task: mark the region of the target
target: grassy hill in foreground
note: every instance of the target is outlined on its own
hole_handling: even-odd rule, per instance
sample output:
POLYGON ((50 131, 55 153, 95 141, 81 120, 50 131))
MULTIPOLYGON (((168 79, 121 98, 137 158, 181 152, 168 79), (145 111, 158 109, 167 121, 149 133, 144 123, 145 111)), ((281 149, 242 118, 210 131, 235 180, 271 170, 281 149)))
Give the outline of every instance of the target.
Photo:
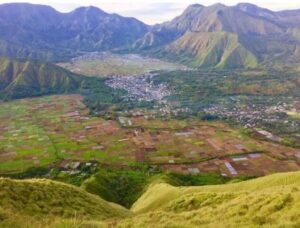
POLYGON ((95 219, 100 220, 116 217, 120 218, 131 214, 130 212, 124 208, 120 206, 106 201, 97 196, 88 193, 76 187, 61 183, 48 180, 37 179, 27 180, 15 180, 1 178, 0 183, 0 228, 2 224, 8 227, 19 225, 12 222, 24 222, 23 227, 30 221, 25 220, 30 217, 34 220, 49 220, 56 217, 65 218, 95 219))
MULTIPOLYGON (((10 211, 15 213, 13 219, 18 215, 28 216, 34 214, 38 216, 42 215, 46 219, 54 215, 58 217, 47 224, 43 223, 44 227, 166 227, 284 227, 299 227, 300 221, 300 172, 276 174, 243 182, 220 185, 196 187, 175 187, 168 184, 155 181, 133 206, 131 210, 134 214, 130 214, 127 210, 104 201, 97 197, 76 188, 50 181, 40 180, 15 181, 7 179, 1 179, 0 190, 0 221, 8 222, 5 216, 10 211), (76 208, 77 214, 76 219, 66 220, 60 219, 66 215, 72 215, 76 208), (62 207, 63 212, 58 209, 62 207)), ((22 220, 13 220, 17 222, 22 220)))
POLYGON ((238 183, 222 185, 197 187, 174 187, 163 183, 151 186, 148 190, 132 207, 132 211, 140 215, 133 218, 122 222, 122 224, 135 224, 136 228, 145 224, 150 226, 155 223, 159 224, 163 227, 181 226, 186 227, 197 227, 201 226, 208 227, 254 227, 263 225, 266 227, 298 227, 300 224, 299 210, 300 202, 300 171, 293 173, 282 173, 238 183))
POLYGON ((196 186, 218 184, 223 184, 232 181, 241 181, 246 178, 240 177, 234 178, 224 177, 220 175, 214 174, 188 175, 177 173, 158 173, 153 174, 139 170, 131 170, 125 171, 121 170, 117 171, 102 169, 85 181, 83 183, 81 187, 88 192, 95 194, 108 201, 118 203, 129 209, 135 201, 147 190, 150 184, 159 183, 167 183, 176 186, 196 186))

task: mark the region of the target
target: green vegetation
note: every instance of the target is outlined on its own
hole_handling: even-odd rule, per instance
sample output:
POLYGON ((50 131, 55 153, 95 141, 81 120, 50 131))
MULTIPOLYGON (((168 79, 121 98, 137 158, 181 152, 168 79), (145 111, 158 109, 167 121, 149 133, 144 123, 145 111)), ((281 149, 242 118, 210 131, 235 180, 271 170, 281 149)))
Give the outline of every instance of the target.
POLYGON ((130 212, 120 206, 107 202, 96 196, 85 192, 78 188, 61 183, 48 180, 37 179, 27 180, 15 180, 2 178, 0 181, 0 196, 1 194, 0 205, 1 209, 5 208, 5 211, 1 210, 1 223, 5 224, 8 219, 19 216, 31 217, 36 220, 45 219, 49 219, 57 217, 64 218, 70 218, 77 217, 83 219, 105 219, 115 217, 124 217, 130 215, 130 212))
POLYGON ((294 186, 296 188, 299 186, 300 176, 299 172, 294 172, 292 173, 281 173, 246 181, 236 183, 232 183, 221 185, 212 186, 190 187, 175 187, 165 183, 161 183, 156 185, 151 185, 148 189, 138 201, 132 206, 132 211, 140 213, 141 212, 146 212, 161 209, 169 206, 174 199, 178 200, 178 198, 193 197, 193 194, 208 193, 213 193, 217 194, 222 193, 238 193, 242 194, 254 192, 259 193, 266 193, 270 191, 279 191, 283 193, 287 193, 290 191, 284 191, 285 188, 293 191, 294 186), (160 194, 155 193, 159 188, 160 194))
POLYGON ((242 182, 217 185, 191 187, 175 187, 162 181, 153 181, 142 195, 134 204, 131 209, 132 214, 127 210, 114 204, 108 203, 100 198, 74 187, 47 180, 35 180, 17 181, 6 179, 1 179, 0 219, 3 225, 18 227, 29 227, 29 224, 37 226, 50 227, 66 227, 81 226, 104 227, 110 226, 119 227, 147 227, 151 226, 168 227, 178 226, 183 227, 218 227, 222 226, 231 227, 297 227, 299 223, 300 172, 281 173, 242 182), (74 216, 75 208, 78 214, 74 216), (80 206, 80 211, 75 207, 80 206), (29 218, 32 214, 36 215, 29 218))
POLYGON ((149 185, 160 183, 168 183, 174 186, 195 186, 219 184, 223 184, 233 180, 236 181, 245 180, 241 177, 232 179, 232 178, 225 177, 215 174, 186 175, 178 173, 165 173, 149 171, 146 167, 143 169, 122 170, 102 169, 84 182, 82 184, 82 188, 88 192, 95 194, 108 201, 118 203, 128 208, 142 195, 149 185))
POLYGON ((9 99, 28 97, 50 94, 57 93, 68 93, 75 92, 79 88, 82 78, 78 75, 76 75, 60 67, 47 63, 41 63, 29 61, 16 60, 12 60, 4 58, 0 58, 0 98, 9 99))
POLYGON ((122 107, 122 97, 126 92, 119 90, 115 90, 105 85, 105 78, 95 78, 87 77, 73 73, 61 67, 48 63, 43 63, 24 60, 13 60, 5 58, 0 58, 0 100, 10 100, 14 99, 38 96, 53 94, 61 94, 80 93, 84 95, 86 104, 90 107, 91 112, 102 111, 109 111, 110 108, 114 109, 112 106, 118 107, 118 105, 122 107))
POLYGON ((210 67, 221 68, 254 68, 258 66, 258 61, 256 57, 248 50, 239 43, 238 36, 234 34, 217 32, 215 33, 203 33, 187 32, 184 36, 180 37, 180 38, 163 49, 162 53, 159 54, 170 59, 176 60, 195 67, 212 68, 210 67))
POLYGON ((84 182, 82 185, 83 189, 84 189, 88 192, 95 194, 108 201, 117 203, 122 205, 128 208, 136 201, 141 194, 147 182, 148 182, 147 178, 149 178, 145 172, 139 171, 130 170, 126 171, 121 171, 105 170, 103 169, 84 182))
POLYGON ((0 192, 0 227, 241 227, 300 227, 300 172, 275 174, 260 178, 255 177, 277 172, 300 170, 300 120, 299 116, 300 98, 299 58, 300 52, 299 11, 274 12, 247 4, 230 7, 219 4, 207 7, 196 4, 189 7, 180 16, 169 22, 150 27, 133 18, 125 18, 115 14, 108 14, 94 7, 81 7, 69 13, 60 13, 48 6, 25 4, 2 4, 0 8, 0 55, 27 59, 23 60, 0 58, 0 192), (131 51, 164 59, 159 60, 134 54, 113 54, 109 51, 124 53, 131 51), (72 61, 56 65, 28 59, 45 60, 55 62, 72 61), (132 76, 145 73, 140 77, 112 77, 107 81, 109 75, 132 76), (54 94, 70 94, 35 98, 34 97, 54 94), (180 63, 169 63, 164 60, 169 60, 180 63))
POLYGON ((100 115, 102 116, 107 115, 109 119, 114 117, 116 111, 119 111, 127 108, 128 107, 134 107, 134 102, 125 102, 123 97, 126 93, 125 91, 111 88, 105 85, 106 78, 95 78, 91 77, 91 78, 85 80, 81 85, 80 92, 84 97, 84 103, 89 109, 91 114, 100 115))
POLYGON ((133 224, 137 227, 147 224, 148 225, 159 223, 162 227, 177 226, 186 226, 190 227, 207 226, 219 227, 220 225, 228 227, 237 227, 246 226, 257 227, 262 225, 275 227, 288 226, 297 226, 299 223, 298 213, 299 185, 300 177, 299 172, 294 173, 276 174, 269 176, 239 183, 215 186, 193 187, 175 187, 165 184, 159 184, 151 186, 145 194, 133 205, 132 210, 140 215, 130 219, 126 220, 121 224, 133 224))
MULTIPOLYGON (((86 168, 86 163, 94 162, 111 166, 119 165, 127 167, 136 162, 144 164, 155 165, 164 170, 185 173, 190 173, 189 168, 196 168, 204 172, 210 172, 221 173, 222 165, 226 159, 234 155, 241 155, 247 157, 249 153, 263 152, 266 156, 260 156, 262 160, 268 162, 268 166, 263 166, 258 162, 253 164, 249 156, 249 166, 241 169, 241 175, 252 175, 257 176, 276 171, 293 171, 298 167, 297 163, 287 162, 291 160, 297 161, 296 155, 297 149, 287 147, 294 144, 292 140, 285 140, 286 146, 271 143, 251 135, 251 132, 246 132, 239 127, 233 128, 221 122, 215 121, 202 121, 198 118, 192 118, 179 120, 172 117, 168 119, 137 117, 126 117, 133 124, 127 127, 122 126, 118 121, 113 119, 113 114, 117 115, 116 110, 111 109, 111 119, 107 119, 89 115, 90 110, 83 104, 83 98, 78 95, 62 95, 17 100, 10 102, 4 102, 0 104, 0 147, 1 151, 0 174, 15 174, 29 172, 24 177, 31 177, 31 168, 59 169, 66 170, 68 174, 51 175, 55 179, 78 185, 93 172, 88 171, 80 172, 86 168), (73 169, 67 168, 75 162, 80 162, 80 167, 73 169), (219 159, 219 164, 214 164, 213 159, 219 159), (69 177, 69 173, 74 173, 73 179, 69 177), (174 165, 168 166, 173 159, 174 165), (192 167, 193 163, 197 167, 192 167), (88 175, 83 177, 83 173, 88 175), (277 160, 280 159, 279 165, 277 160)), ((152 116, 151 111, 144 116, 152 116)))
MULTIPOLYGON (((0 120, 1 135, 0 140, 1 156, 0 171, 2 174, 23 172, 31 167, 48 167, 48 165, 64 160, 71 159, 88 161, 93 160, 100 160, 104 162, 112 163, 119 158, 119 154, 108 154, 116 149, 118 145, 117 139, 123 137, 124 132, 119 132, 119 135, 113 137, 108 134, 99 137, 97 133, 97 129, 93 130, 87 129, 91 126, 103 125, 107 130, 114 129, 114 125, 105 125, 105 119, 88 116, 89 111, 82 102, 82 97, 77 95, 70 96, 54 96, 31 99, 27 99, 1 103, 0 116, 0 120), (105 146, 107 142, 107 152, 96 148, 106 139, 105 146), (83 118, 82 122, 79 118, 83 118)), ((128 162, 133 161, 129 156, 128 162)))
POLYGON ((252 70, 248 71, 242 70, 201 70, 184 72, 184 71, 163 72, 153 79, 156 84, 164 83, 168 84, 172 89, 172 94, 167 99, 173 108, 190 108, 189 114, 183 113, 178 115, 179 118, 190 118, 192 114, 206 120, 224 119, 235 124, 242 125, 250 123, 274 133, 291 139, 294 146, 300 146, 299 141, 296 135, 299 134, 299 118, 296 118, 295 112, 287 111, 294 109, 299 101, 300 97, 299 88, 299 74, 289 71, 277 71, 269 69, 270 70, 252 70))
POLYGON ((173 97, 179 97, 181 104, 189 106, 189 104, 196 105, 196 103, 204 104, 210 102, 219 97, 239 95, 252 96, 255 98, 260 96, 265 97, 267 102, 268 96, 289 96, 298 97, 300 96, 299 91, 297 88, 299 84, 299 76, 293 72, 286 71, 262 70, 253 71, 235 70, 200 70, 196 71, 182 72, 184 71, 163 72, 154 78, 154 82, 159 83, 163 82, 168 84, 174 89, 173 93, 173 97), (198 102, 194 100, 198 98, 198 102))
POLYGON ((300 44, 298 30, 295 22, 299 21, 298 12, 282 13, 274 12, 249 4, 240 4, 236 6, 227 6, 220 4, 215 4, 207 7, 197 4, 190 6, 180 15, 169 22, 158 25, 154 27, 133 45, 135 51, 158 57, 175 61, 189 65, 194 67, 226 69, 235 68, 243 68, 270 67, 276 69, 284 69, 287 67, 296 69, 298 65, 300 44))

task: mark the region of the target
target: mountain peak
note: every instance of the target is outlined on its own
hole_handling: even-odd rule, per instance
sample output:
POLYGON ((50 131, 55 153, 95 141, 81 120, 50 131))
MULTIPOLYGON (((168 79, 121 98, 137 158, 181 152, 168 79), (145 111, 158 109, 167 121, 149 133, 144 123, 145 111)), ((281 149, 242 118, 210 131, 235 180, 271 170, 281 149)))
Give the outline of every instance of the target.
MULTIPOLYGON (((208 13, 212 13, 221 11, 226 9, 229 8, 229 7, 225 5, 220 3, 216 3, 216 4, 211 5, 204 8, 205 12, 208 13)), ((209 15, 206 16, 210 17, 209 15)))
POLYGON ((200 4, 192 4, 187 7, 188 8, 203 8, 204 6, 200 4))
POLYGON ((258 8, 258 6, 254 4, 250 3, 245 3, 241 2, 243 3, 239 3, 235 6, 237 7, 244 8, 258 8))
POLYGON ((254 4, 248 3, 240 3, 236 5, 235 8, 237 8, 242 11, 246 12, 251 13, 259 11, 270 11, 270 10, 263 8, 260 7, 254 4))
POLYGON ((207 7, 211 8, 215 8, 218 9, 222 8, 226 8, 227 6, 221 3, 217 3, 215 4, 214 4, 210 6, 207 7))
POLYGON ((248 14, 250 14, 256 16, 263 17, 268 19, 272 19, 276 18, 276 16, 274 12, 265 8, 262 8, 254 4, 246 3, 240 3, 233 7, 248 14))
POLYGON ((189 14, 202 9, 203 7, 204 9, 204 6, 199 4, 191 4, 193 5, 189 5, 184 11, 183 14, 189 14))
MULTIPOLYGON (((0 5, 1 6, 0 10, 4 11, 5 10, 7 11, 5 12, 0 12, 3 13, 7 13, 5 14, 14 13, 18 14, 25 13, 32 13, 33 11, 43 13, 47 12, 58 13, 57 10, 50 6, 46 5, 39 4, 25 3, 6 3, 0 5)), ((22 16, 21 14, 20 16, 22 16)))
POLYGON ((89 6, 85 7, 80 7, 74 10, 72 13, 77 14, 99 14, 97 15, 101 14, 103 15, 107 14, 107 13, 100 9, 96 7, 92 6, 89 6))

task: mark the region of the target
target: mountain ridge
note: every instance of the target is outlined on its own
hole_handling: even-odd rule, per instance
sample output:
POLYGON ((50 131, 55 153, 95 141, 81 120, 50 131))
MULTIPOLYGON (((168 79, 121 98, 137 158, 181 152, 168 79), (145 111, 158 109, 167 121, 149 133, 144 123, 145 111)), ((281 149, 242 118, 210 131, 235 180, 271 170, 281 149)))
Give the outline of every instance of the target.
POLYGON ((276 12, 247 3, 241 3, 234 6, 228 6, 221 4, 216 4, 211 6, 193 5, 189 6, 181 15, 168 22, 157 25, 151 28, 149 32, 142 38, 137 41, 133 46, 135 51, 143 53, 150 53, 155 56, 163 58, 169 58, 175 61, 181 62, 194 67, 231 68, 255 68, 260 66, 281 65, 282 67, 291 63, 293 59, 299 58, 299 54, 292 50, 297 50, 300 45, 299 38, 298 25, 295 21, 300 22, 300 18, 296 15, 297 10, 276 12), (208 48, 211 45, 207 43, 207 48, 203 48, 203 45, 196 45, 204 42, 209 33, 211 44, 217 39, 215 35, 222 32, 227 34, 227 36, 236 35, 234 46, 240 46, 239 50, 226 59, 226 47, 222 52, 220 49, 208 48), (215 55, 217 53, 216 59, 224 59, 221 62, 231 64, 222 64, 218 61, 213 60, 207 64, 201 56, 215 55), (195 34, 191 39, 191 32, 195 34), (190 42, 190 46, 185 45, 190 42), (203 52, 199 57, 199 52, 203 52))
POLYGON ((11 99, 35 96, 46 94, 61 93, 68 93, 76 91, 80 87, 81 77, 80 75, 77 75, 66 70, 50 63, 37 62, 25 60, 13 60, 5 58, 0 58, 0 93, 2 98, 7 99, 11 99))
POLYGON ((26 3, 12 3, 0 5, 0 55, 15 58, 26 58, 53 61, 58 61, 71 58, 81 53, 95 51, 101 51, 113 49, 123 46, 128 46, 143 35, 148 31, 148 26, 134 18, 125 17, 115 14, 109 14, 95 7, 81 7, 68 13, 60 13, 51 7, 43 5, 37 5, 26 3))
POLYGON ((198 4, 192 4, 185 9, 182 14, 167 22, 149 26, 131 17, 123 17, 117 14, 109 14, 94 6, 80 7, 68 13, 60 13, 53 8, 43 5, 14 3, 0 5, 0 56, 15 58, 24 58, 55 62, 62 61, 67 61, 76 56, 82 55, 88 52, 101 51, 132 52, 177 61, 193 67, 226 68, 246 68, 269 67, 278 68, 291 67, 295 64, 300 63, 300 36, 300 21, 299 10, 285 10, 277 12, 248 3, 240 3, 234 6, 227 6, 219 3, 209 6, 205 6, 198 4), (216 44, 220 33, 224 33, 225 39, 221 39, 220 43, 216 44), (204 56, 215 56, 207 59, 203 61, 204 56), (229 37, 235 37, 226 42, 229 37), (230 49, 235 46, 235 51, 230 49), (206 42, 209 36, 210 42, 206 42), (203 48, 204 43, 207 47, 203 48))

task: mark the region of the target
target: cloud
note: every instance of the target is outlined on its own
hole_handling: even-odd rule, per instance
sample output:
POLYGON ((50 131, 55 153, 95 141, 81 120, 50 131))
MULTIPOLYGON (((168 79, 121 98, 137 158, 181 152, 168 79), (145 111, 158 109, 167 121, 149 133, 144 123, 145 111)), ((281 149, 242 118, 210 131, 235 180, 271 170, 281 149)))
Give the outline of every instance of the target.
POLYGON ((180 10, 182 10, 181 7, 174 3, 168 2, 170 3, 153 3, 147 4, 147 6, 142 8, 130 9, 123 11, 123 13, 130 15, 138 15, 140 16, 153 15, 155 16, 164 14, 180 10))
POLYGON ((133 15, 143 21, 150 24, 159 23, 163 22, 164 21, 169 20, 174 17, 181 13, 183 9, 181 5, 182 4, 178 4, 170 2, 166 2, 164 3, 150 3, 146 5, 146 6, 142 8, 138 7, 124 10, 119 12, 121 14, 125 16, 131 16, 133 15))
MULTIPOLYGON (((150 24, 158 23, 170 20, 181 13, 187 6, 194 3, 198 3, 204 5, 211 5, 215 3, 220 2, 226 5, 234 5, 240 2, 247 2, 259 5, 259 6, 275 10, 291 9, 300 8, 300 0, 284 0, 286 1, 278 0, 183 0, 114 0, 63 0, 25 0, 27 2, 38 4, 50 5, 62 12, 69 12, 80 6, 88 6, 92 5, 100 8, 110 13, 117 13, 124 16, 136 17, 138 19, 150 24)), ((0 0, 0 4, 8 2, 24 2, 24 0, 11 0, 13 1, 5 0, 0 0)))
POLYGON ((146 23, 151 24, 160 23, 171 19, 181 13, 189 4, 175 1, 164 2, 158 1, 150 1, 146 0, 138 2, 130 0, 118 1, 105 1, 87 0, 81 5, 75 1, 69 2, 52 2, 52 6, 60 11, 64 12, 68 12, 79 6, 89 6, 91 5, 96 6, 109 13, 117 13, 123 16, 134 17, 145 22, 146 23))

